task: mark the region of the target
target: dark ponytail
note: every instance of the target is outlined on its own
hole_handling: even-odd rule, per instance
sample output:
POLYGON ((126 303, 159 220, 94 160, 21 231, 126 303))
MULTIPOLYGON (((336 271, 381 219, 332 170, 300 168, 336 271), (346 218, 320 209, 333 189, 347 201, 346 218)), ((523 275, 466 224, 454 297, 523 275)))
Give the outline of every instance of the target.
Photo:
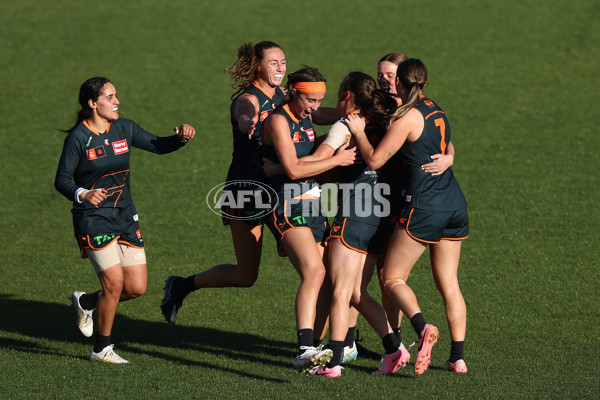
POLYGON ((401 106, 397 110, 390 121, 390 124, 406 115, 414 106, 418 104, 421 92, 427 82, 428 71, 425 65, 418 59, 408 59, 399 65, 397 72, 397 77, 404 88, 409 91, 409 94, 406 102, 401 106))
POLYGON ((386 91, 381 90, 377 88, 375 80, 370 76, 362 72, 355 71, 348 74, 345 80, 345 87, 342 87, 342 90, 347 90, 354 94, 354 103, 357 108, 377 119, 382 118, 393 113, 397 107, 397 101, 394 96, 386 91))
POLYGON ((89 106, 88 101, 90 100, 97 101, 104 85, 111 82, 108 78, 102 77, 95 77, 87 80, 81 85, 79 93, 79 103, 81 108, 78 113, 76 122, 69 130, 59 130, 63 132, 69 133, 84 120, 89 118, 93 115, 93 111, 89 106))

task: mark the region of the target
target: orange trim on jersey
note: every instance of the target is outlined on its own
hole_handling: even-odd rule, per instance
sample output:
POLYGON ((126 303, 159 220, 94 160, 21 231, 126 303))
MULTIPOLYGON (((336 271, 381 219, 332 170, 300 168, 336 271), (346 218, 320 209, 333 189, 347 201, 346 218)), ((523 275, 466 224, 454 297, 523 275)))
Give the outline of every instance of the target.
POLYGON ((258 81, 255 81, 251 84, 254 86, 258 89, 264 94, 272 100, 276 93, 276 86, 273 90, 273 94, 271 95, 268 94, 265 90, 259 83, 258 81))
MULTIPOLYGON (((99 136, 101 133, 91 127, 87 121, 88 120, 82 120, 83 123, 90 131, 99 136)), ((111 125, 109 121, 106 131, 106 133, 108 133, 111 125)))
POLYGON ((438 113, 445 114, 445 112, 441 110, 436 110, 438 111, 435 111, 429 114, 425 117, 425 121, 426 120, 431 116, 438 113))
POLYGON ((296 118, 289 108, 289 105, 287 104, 282 106, 283 108, 286 112, 295 122, 300 123, 300 120, 296 118))
POLYGON ((292 88, 301 93, 326 93, 326 86, 325 82, 297 82, 292 84, 292 88))

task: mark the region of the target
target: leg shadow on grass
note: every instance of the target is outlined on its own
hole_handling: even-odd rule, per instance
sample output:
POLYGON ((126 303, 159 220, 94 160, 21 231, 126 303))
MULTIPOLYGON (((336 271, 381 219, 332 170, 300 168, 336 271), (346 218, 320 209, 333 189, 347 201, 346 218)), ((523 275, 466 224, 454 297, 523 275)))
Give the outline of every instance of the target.
MULTIPOLYGON (((274 340, 264 337, 246 333, 230 332, 204 327, 195 327, 172 325, 166 323, 132 319, 117 313, 113 334, 119 350, 157 358, 176 363, 204 368, 216 369, 254 379, 277 381, 281 380, 250 374, 244 371, 223 367, 217 362, 203 362, 194 357, 187 358, 176 355, 182 353, 176 349, 210 354, 216 357, 263 364, 281 368, 291 369, 291 362, 295 348, 295 343, 274 340), (165 350, 147 350, 145 346, 155 346, 165 350), (283 357, 288 361, 276 361, 283 357)), ((60 351, 35 342, 36 338, 64 342, 86 342, 93 345, 93 338, 85 338, 77 329, 72 308, 69 303, 62 304, 19 299, 9 294, 0 294, 0 308, 2 312, 0 323, 0 347, 31 353, 36 353, 61 356, 60 351), (27 336, 25 340, 2 337, 2 332, 27 336)))

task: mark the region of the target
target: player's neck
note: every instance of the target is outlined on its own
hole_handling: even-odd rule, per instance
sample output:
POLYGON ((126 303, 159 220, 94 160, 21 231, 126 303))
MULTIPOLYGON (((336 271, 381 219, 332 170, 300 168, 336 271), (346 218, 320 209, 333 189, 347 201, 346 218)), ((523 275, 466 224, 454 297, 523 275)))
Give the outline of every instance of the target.
POLYGON ((110 122, 103 118, 97 117, 98 116, 93 116, 87 119, 87 121, 88 125, 93 129, 99 133, 104 133, 107 129, 110 124, 110 122))

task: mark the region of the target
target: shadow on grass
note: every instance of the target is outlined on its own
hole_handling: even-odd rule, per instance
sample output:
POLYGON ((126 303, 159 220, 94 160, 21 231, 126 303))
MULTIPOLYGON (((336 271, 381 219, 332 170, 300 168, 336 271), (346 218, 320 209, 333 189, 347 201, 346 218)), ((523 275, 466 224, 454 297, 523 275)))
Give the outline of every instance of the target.
MULTIPOLYGON (((203 362, 176 356, 168 349, 181 349, 212 354, 216 356, 290 369, 291 362, 275 361, 275 358, 284 357, 291 359, 296 344, 284 341, 277 341, 252 334, 222 331, 210 328, 172 325, 166 323, 133 319, 117 314, 115 321, 114 335, 118 335, 118 348, 130 352, 149 356, 184 365, 215 369, 253 379, 281 382, 287 381, 248 373, 244 371, 221 366, 217 363, 203 362), (145 345, 163 347, 165 351, 149 351, 138 347, 145 345)), ((73 309, 70 305, 18 299, 14 299, 12 295, 0 294, 0 307, 2 314, 0 330, 35 338, 48 339, 61 342, 69 341, 78 342, 85 340, 92 344, 93 338, 84 338, 76 327, 73 309)), ((57 350, 45 347, 31 341, 0 338, 0 347, 31 353, 37 353, 62 356, 57 350)))

